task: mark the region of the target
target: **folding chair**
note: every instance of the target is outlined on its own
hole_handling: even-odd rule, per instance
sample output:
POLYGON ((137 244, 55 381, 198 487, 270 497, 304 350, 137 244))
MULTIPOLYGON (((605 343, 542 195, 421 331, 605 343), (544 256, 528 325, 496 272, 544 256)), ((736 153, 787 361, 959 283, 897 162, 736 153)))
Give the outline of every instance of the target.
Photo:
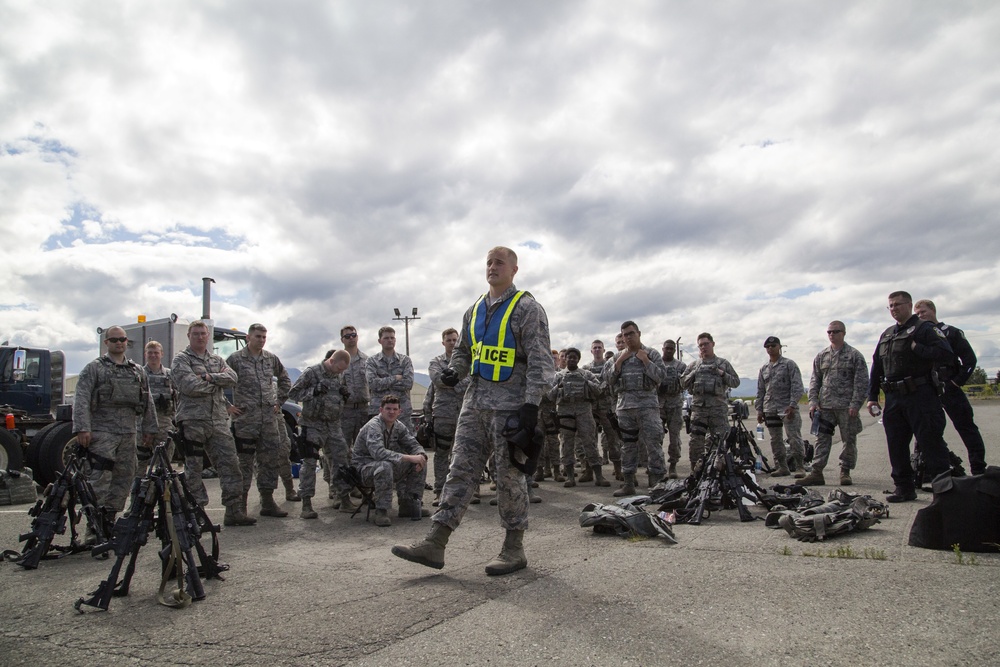
POLYGON ((338 476, 349 485, 357 489, 361 495, 361 502, 351 515, 352 520, 362 507, 366 507, 366 522, 369 519, 371 512, 375 507, 375 501, 373 495, 374 491, 374 487, 365 485, 361 474, 357 467, 350 465, 342 465, 338 467, 338 476))

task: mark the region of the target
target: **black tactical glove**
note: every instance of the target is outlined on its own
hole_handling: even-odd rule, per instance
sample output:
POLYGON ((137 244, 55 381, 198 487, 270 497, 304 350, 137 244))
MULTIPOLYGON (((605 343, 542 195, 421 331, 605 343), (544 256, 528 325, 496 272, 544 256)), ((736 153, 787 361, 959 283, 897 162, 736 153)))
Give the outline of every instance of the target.
POLYGON ((537 425, 538 419, 538 406, 526 403, 519 409, 519 420, 520 428, 529 433, 533 433, 537 425))
POLYGON ((440 377, 441 381, 445 386, 452 387, 457 386, 459 379, 456 372, 452 368, 447 368, 442 371, 440 377))
POLYGON ((349 400, 351 393, 345 384, 339 387, 339 392, 345 401, 349 400))

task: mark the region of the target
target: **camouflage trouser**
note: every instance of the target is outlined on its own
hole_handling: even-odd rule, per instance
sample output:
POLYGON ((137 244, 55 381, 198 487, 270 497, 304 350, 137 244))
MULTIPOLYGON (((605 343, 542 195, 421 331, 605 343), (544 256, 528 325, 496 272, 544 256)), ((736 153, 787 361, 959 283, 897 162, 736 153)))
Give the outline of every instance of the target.
POLYGON ((151 447, 144 446, 141 439, 137 439, 137 469, 138 474, 143 474, 147 469, 152 456, 153 450, 159 445, 163 444, 167 447, 165 451, 168 461, 172 461, 175 451, 175 447, 171 438, 161 429, 160 434, 155 437, 151 447))
POLYGON ((683 424, 682 405, 670 406, 668 405, 661 408, 661 418, 668 435, 668 463, 675 464, 680 460, 681 454, 681 440, 680 435, 683 424))
POLYGON ((599 407, 595 414, 602 431, 601 440, 603 453, 612 462, 621 462, 621 440, 611 420, 609 411, 599 407))
POLYGON ((300 439, 300 452, 303 458, 303 462, 300 468, 300 480, 299 495, 303 498, 311 498, 315 496, 317 459, 320 451, 324 453, 328 470, 330 472, 328 481, 330 489, 338 496, 351 491, 350 487, 336 474, 340 466, 349 464, 347 445, 343 438, 342 423, 338 420, 324 422, 311 422, 309 426, 301 426, 304 440, 300 439))
POLYGON ((649 474, 661 476, 666 472, 662 446, 663 434, 662 424, 660 420, 658 407, 651 407, 637 408, 618 408, 617 413, 622 434, 622 473, 635 474, 638 465, 640 448, 647 453, 649 474))
POLYGON ((284 451, 278 431, 278 421, 272 417, 249 428, 236 422, 235 443, 242 477, 243 495, 247 494, 252 484, 254 472, 257 476, 257 487, 259 491, 272 491, 277 488, 278 472, 283 457, 286 462, 288 453, 284 451))
POLYGON ((848 409, 823 409, 818 412, 820 421, 812 465, 812 470, 819 473, 826 467, 832 448, 832 439, 835 427, 839 428, 843 444, 839 460, 841 468, 852 470, 857 464, 857 434, 861 431, 862 424, 859 416, 850 417, 848 409))
POLYGON ((185 475, 185 484, 200 505, 206 506, 209 501, 207 490, 202 479, 203 457, 206 452, 218 474, 222 493, 222 503, 224 507, 241 506, 244 489, 244 485, 236 452, 235 442, 227 422, 223 421, 216 422, 197 420, 189 420, 179 424, 186 442, 185 475))
POLYGON ((554 468, 558 467, 560 463, 560 455, 559 424, 558 417, 554 409, 551 409, 552 403, 546 403, 550 408, 539 410, 539 424, 543 431, 544 435, 543 448, 540 457, 539 464, 550 466, 554 468))
POLYGON ((716 405, 714 406, 692 406, 691 415, 691 436, 689 442, 689 454, 692 467, 702 458, 706 450, 706 437, 709 433, 724 437, 728 434, 730 426, 728 413, 729 409, 727 405, 716 405))
POLYGON ((94 464, 88 478, 94 490, 96 499, 99 505, 112 508, 116 512, 122 512, 129 497, 137 466, 136 433, 122 435, 99 431, 92 431, 91 440, 88 450, 97 455, 114 461, 113 469, 99 469, 100 463, 94 464))
POLYGON ((276 427, 279 437, 279 444, 281 448, 281 453, 280 460, 278 464, 278 474, 281 480, 286 484, 290 483, 293 478, 290 459, 291 449, 291 442, 283 415, 277 415, 276 420, 276 427))
POLYGON ((454 529, 458 527, 477 487, 484 468, 491 455, 498 488, 497 495, 501 526, 508 530, 525 530, 528 525, 528 493, 525 475, 510 463, 507 443, 502 434, 505 421, 517 411, 503 411, 463 409, 459 417, 450 471, 442 491, 439 509, 432 520, 454 529))
POLYGON ((349 458, 356 439, 361 429, 370 420, 369 411, 369 406, 366 401, 365 403, 350 404, 345 406, 342 410, 340 420, 344 439, 347 444, 349 458))
POLYGON ((433 486, 435 494, 440 494, 449 470, 457 423, 449 419, 435 418, 433 422, 435 447, 434 456, 434 479, 433 486))
POLYGON ((765 414, 765 423, 769 432, 772 452, 777 462, 796 456, 800 462, 804 460, 804 447, 801 435, 802 420, 799 409, 797 407, 793 412, 791 419, 786 419, 780 414, 773 413, 765 414), (785 448, 784 435, 787 435, 789 448, 791 451, 790 456, 785 448))
POLYGON ((561 461, 564 467, 573 466, 576 458, 577 450, 582 449, 585 461, 593 466, 599 466, 603 463, 597 448, 597 439, 596 424, 593 418, 592 408, 588 402, 579 406, 564 406, 558 417, 560 426, 559 437, 562 449, 561 461))
POLYGON ((365 484, 374 487, 375 508, 381 510, 390 510, 392 503, 392 495, 394 487, 400 506, 422 498, 426 479, 426 466, 418 472, 414 464, 402 461, 395 463, 388 461, 379 461, 366 464, 359 471, 365 484))

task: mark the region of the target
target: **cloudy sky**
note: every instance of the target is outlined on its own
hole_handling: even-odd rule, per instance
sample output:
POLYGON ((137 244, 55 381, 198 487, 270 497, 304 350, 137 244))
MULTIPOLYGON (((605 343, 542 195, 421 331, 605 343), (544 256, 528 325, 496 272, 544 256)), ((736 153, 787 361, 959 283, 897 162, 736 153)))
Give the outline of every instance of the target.
POLYGON ((269 325, 269 346, 291 367, 315 363, 346 322, 359 327, 364 351, 377 352, 376 329, 416 305, 422 318, 410 326, 411 355, 419 371, 440 351, 440 336, 485 288, 485 252, 494 245, 513 246, 521 256, 517 285, 532 292, 549 313, 553 345, 587 347, 595 336, 610 342, 623 319, 636 319, 648 345, 679 336, 690 360, 698 332, 708 330, 743 377, 756 377, 765 336, 778 335, 806 374, 833 318, 848 322, 848 340, 870 357, 878 333, 890 324, 885 296, 896 288, 937 301, 940 318, 964 328, 991 377, 1000 369, 1000 223, 1000 4, 993 2, 537 2, 533 1, 321 2, 63 2, 0 0, 0 252, 5 288, 0 299, 0 340, 64 349, 73 373, 97 354, 96 327, 175 313, 188 320, 201 315, 201 277, 214 277, 213 316, 223 326, 269 325))

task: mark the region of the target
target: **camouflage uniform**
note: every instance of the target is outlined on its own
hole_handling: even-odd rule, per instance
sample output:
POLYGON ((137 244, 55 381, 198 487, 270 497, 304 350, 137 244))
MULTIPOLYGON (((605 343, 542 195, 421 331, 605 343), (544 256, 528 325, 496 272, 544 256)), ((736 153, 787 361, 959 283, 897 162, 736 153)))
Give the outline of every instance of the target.
MULTIPOLYGON (((170 378, 170 369, 161 365, 159 372, 153 372, 146 364, 142 368, 146 374, 152 400, 155 407, 156 416, 159 430, 153 442, 153 447, 165 443, 168 460, 172 460, 174 452, 174 445, 169 434, 174 428, 173 421, 177 399, 177 393, 170 378)), ((152 454, 152 448, 146 447, 139 441, 137 445, 138 463, 138 470, 144 471, 147 466, 152 454)))
POLYGON ((348 443, 349 455, 351 445, 355 440, 360 430, 370 418, 369 411, 369 406, 371 399, 366 373, 366 363, 369 356, 359 350, 352 358, 348 370, 344 372, 346 386, 351 393, 341 413, 341 422, 344 439, 348 443))
POLYGON ((804 392, 804 388, 799 368, 795 362, 781 355, 776 362, 766 362, 759 371, 756 404, 758 413, 763 412, 766 426, 769 432, 772 452, 779 465, 789 458, 794 459, 799 469, 803 467, 805 456, 801 433, 802 420, 799 409, 799 401, 804 392), (791 418, 785 418, 784 413, 788 407, 792 408, 791 418), (786 450, 784 439, 785 434, 791 453, 789 457, 786 450))
POLYGON ((366 365, 366 376, 370 393, 369 415, 378 414, 381 401, 384 396, 392 394, 399 398, 400 404, 400 418, 408 429, 412 430, 412 407, 410 392, 413 385, 414 370, 412 362, 408 356, 396 352, 391 356, 386 356, 381 351, 367 358, 366 365), (402 380, 396 380, 395 375, 402 375, 402 380))
POLYGON ((129 496, 137 465, 136 432, 140 427, 143 434, 156 434, 158 430, 156 414, 145 373, 136 363, 126 359, 125 364, 118 364, 106 354, 86 365, 79 375, 73 406, 73 433, 91 432, 91 440, 88 451, 108 461, 94 461, 88 478, 94 489, 98 503, 117 512, 123 511, 129 496))
POLYGON ((600 425, 602 434, 601 439, 603 447, 604 458, 612 462, 621 463, 621 440, 611 417, 614 407, 614 401, 607 383, 603 380, 606 361, 590 363, 581 367, 593 373, 599 380, 601 389, 598 399, 594 405, 594 415, 596 423, 600 425))
POLYGON ((675 464, 680 460, 681 452, 681 443, 680 434, 683 423, 682 411, 684 398, 681 386, 680 379, 686 368, 685 364, 679 360, 675 359, 669 361, 661 361, 664 371, 664 378, 658 389, 658 396, 661 418, 668 434, 668 463, 675 464))
POLYGON ((740 379, 729 361, 717 356, 707 360, 699 358, 688 365, 681 377, 681 386, 692 394, 691 423, 691 437, 689 443, 689 448, 692 467, 704 456, 706 437, 710 432, 724 437, 729 431, 729 408, 727 400, 727 390, 739 386, 740 379), (724 372, 720 377, 718 370, 724 372))
MULTIPOLYGON (((526 291, 515 306, 508 321, 516 346, 512 371, 507 380, 495 382, 478 374, 472 377, 465 395, 457 427, 451 467, 442 492, 439 510, 431 520, 454 530, 460 523, 476 489, 479 478, 491 454, 498 488, 498 502, 501 524, 506 530, 525 530, 528 524, 528 492, 525 475, 510 462, 508 444, 502 433, 506 420, 517 414, 524 404, 538 405, 549 386, 554 372, 546 312, 526 291)), ((473 359, 470 331, 474 306, 464 313, 460 344, 454 351, 449 367, 462 379, 470 374, 473 359)), ((498 298, 479 305, 493 315, 508 300, 516 295, 518 289, 513 284, 498 298)))
POLYGON ((224 390, 237 384, 237 375, 220 356, 207 351, 199 356, 189 346, 174 357, 171 366, 171 378, 179 393, 175 420, 185 442, 185 483, 201 505, 208 505, 209 499, 202 479, 203 457, 206 451, 219 477, 223 504, 227 509, 242 509, 243 479, 230 426, 224 390), (209 381, 202 379, 207 373, 209 381))
POLYGON ((839 351, 830 346, 818 354, 814 360, 808 396, 810 405, 817 408, 820 421, 812 467, 813 472, 822 472, 828 461, 831 452, 834 427, 839 428, 843 444, 840 460, 841 469, 851 470, 855 468, 857 460, 857 435, 863 429, 859 414, 851 418, 848 410, 852 408, 859 411, 867 398, 869 376, 867 362, 861 352, 845 343, 839 351))
POLYGON ((582 448, 586 462, 593 466, 602 466, 602 460, 597 448, 597 438, 596 425, 593 415, 593 406, 601 392, 600 381, 591 372, 582 368, 573 371, 563 369, 556 372, 549 397, 556 402, 560 432, 559 436, 562 450, 562 463, 567 469, 574 466, 577 448, 582 448))
POLYGON ((543 395, 539 405, 538 419, 544 435, 543 448, 540 458, 541 463, 552 467, 555 478, 559 478, 558 469, 560 458, 560 445, 559 436, 560 432, 558 416, 555 402, 546 395, 543 395))
MULTIPOLYGON (((299 495, 303 498, 311 498, 315 495, 317 458, 321 449, 325 454, 328 468, 335 472, 340 465, 346 465, 350 462, 348 445, 343 436, 341 416, 345 401, 340 388, 346 388, 346 373, 336 375, 327 371, 321 363, 306 369, 291 388, 289 397, 302 405, 299 446, 303 460, 300 470, 300 482, 299 495)), ((328 481, 332 492, 338 497, 351 491, 350 487, 334 473, 328 481)))
POLYGON ((282 459, 287 460, 288 455, 285 451, 278 432, 277 410, 287 400, 291 382, 288 374, 278 357, 265 349, 255 356, 247 346, 229 355, 225 363, 237 374, 237 383, 233 392, 233 404, 242 411, 233 419, 236 448, 242 476, 244 496, 249 491, 256 466, 258 491, 273 491, 277 486, 282 459), (277 390, 273 379, 277 377, 277 390))
POLYGON ((388 511, 392 503, 392 492, 395 487, 401 513, 405 512, 405 508, 422 499, 426 477, 426 465, 418 472, 414 464, 402 461, 403 454, 423 455, 426 460, 426 454, 404 422, 398 418, 389 431, 381 415, 375 415, 361 430, 353 446, 353 463, 359 470, 365 484, 373 486, 376 509, 388 511))
POLYGON ((662 358, 659 352, 647 346, 642 346, 649 359, 648 365, 633 355, 624 361, 619 371, 615 372, 615 364, 625 351, 616 352, 605 366, 605 380, 618 396, 616 410, 622 435, 622 472, 633 476, 638 468, 640 447, 647 452, 649 475, 660 480, 666 472, 662 445, 663 431, 657 396, 657 388, 663 378, 662 358))
POLYGON ((464 378, 454 387, 449 387, 441 382, 440 377, 443 370, 448 367, 449 360, 446 354, 441 354, 430 361, 428 372, 431 382, 425 399, 424 416, 432 422, 435 446, 434 473, 434 481, 433 486, 435 494, 440 494, 448 472, 458 418, 462 404, 462 398, 471 381, 471 378, 464 378))

